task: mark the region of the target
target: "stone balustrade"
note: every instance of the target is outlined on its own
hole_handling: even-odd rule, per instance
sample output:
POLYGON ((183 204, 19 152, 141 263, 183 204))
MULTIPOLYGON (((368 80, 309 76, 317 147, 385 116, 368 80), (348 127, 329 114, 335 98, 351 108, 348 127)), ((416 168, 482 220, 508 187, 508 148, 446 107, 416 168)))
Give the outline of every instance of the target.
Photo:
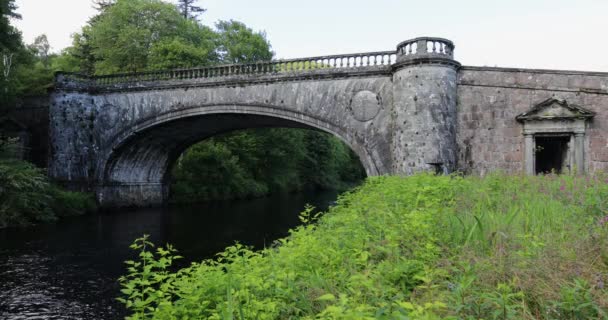
POLYGON ((323 56, 304 58, 267 61, 243 64, 230 64, 198 68, 180 69, 131 73, 104 75, 88 77, 84 75, 72 73, 57 73, 56 78, 56 84, 60 87, 101 87, 117 85, 160 81, 183 80, 215 78, 237 76, 301 73, 335 69, 356 69, 360 68, 390 66, 396 62, 396 52, 392 51, 374 52, 323 56))
POLYGON ((420 38, 411 39, 400 43, 397 47, 397 51, 398 61, 421 58, 442 58, 453 59, 454 44, 449 40, 443 38, 427 37, 418 37, 420 38))

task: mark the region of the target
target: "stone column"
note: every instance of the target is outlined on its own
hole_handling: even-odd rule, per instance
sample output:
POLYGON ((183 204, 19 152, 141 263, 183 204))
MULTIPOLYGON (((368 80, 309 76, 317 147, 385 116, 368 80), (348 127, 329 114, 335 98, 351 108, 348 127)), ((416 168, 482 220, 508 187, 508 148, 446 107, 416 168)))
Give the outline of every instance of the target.
POLYGON ((577 174, 582 174, 585 172, 584 153, 584 140, 585 134, 578 132, 574 134, 573 148, 574 154, 574 163, 575 169, 577 174))
POLYGON ((531 175, 535 175, 535 151, 536 147, 535 144, 534 135, 530 133, 524 133, 524 146, 525 166, 525 170, 526 174, 531 175))

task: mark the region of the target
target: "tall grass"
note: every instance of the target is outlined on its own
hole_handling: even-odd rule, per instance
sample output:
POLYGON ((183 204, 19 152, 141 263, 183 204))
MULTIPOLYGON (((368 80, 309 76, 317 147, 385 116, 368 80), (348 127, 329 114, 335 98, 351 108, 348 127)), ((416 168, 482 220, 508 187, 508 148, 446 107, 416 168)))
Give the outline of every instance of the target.
POLYGON ((497 174, 483 178, 421 174, 410 177, 370 177, 363 186, 340 197, 338 204, 317 220, 307 210, 302 214, 303 225, 291 231, 290 236, 270 248, 256 252, 237 244, 228 248, 214 260, 207 260, 175 273, 167 272, 172 249, 159 248, 156 255, 139 241, 141 262, 130 262, 129 273, 121 279, 124 302, 133 313, 132 319, 156 318, 225 319, 606 319, 608 304, 608 218, 608 182, 602 174, 592 177, 557 176, 528 177, 497 174))
POLYGON ((496 290, 499 286, 507 286, 514 292, 519 292, 518 309, 511 318, 582 319, 607 318, 608 294, 604 285, 608 277, 608 228, 602 220, 608 213, 608 179, 602 174, 586 177, 549 175, 536 177, 495 174, 484 178, 469 177, 463 181, 454 203, 454 212, 446 217, 444 242, 450 247, 449 251, 454 256, 447 259, 454 268, 453 275, 455 283, 474 278, 469 298, 479 311, 474 316, 479 317, 491 315, 491 304, 483 306, 483 297, 496 290), (567 304, 577 304, 575 313, 567 304), (576 296, 567 297, 566 291, 576 296))

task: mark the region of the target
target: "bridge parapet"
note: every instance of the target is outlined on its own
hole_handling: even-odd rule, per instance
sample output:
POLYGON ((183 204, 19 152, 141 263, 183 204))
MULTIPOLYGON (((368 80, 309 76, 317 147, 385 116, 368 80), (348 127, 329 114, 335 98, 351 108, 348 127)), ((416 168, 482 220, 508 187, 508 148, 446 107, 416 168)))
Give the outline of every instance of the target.
POLYGON ((55 83, 58 88, 79 90, 88 89, 93 90, 119 88, 138 86, 146 86, 146 83, 171 81, 206 80, 219 80, 233 78, 255 76, 285 76, 304 75, 313 73, 331 73, 335 71, 361 71, 383 69, 390 70, 390 66, 396 62, 397 56, 396 51, 379 51, 375 52, 322 56, 303 58, 266 61, 244 64, 229 64, 199 68, 179 69, 93 76, 89 77, 81 74, 71 73, 57 73, 55 83))
POLYGON ((401 61, 422 58, 438 58, 453 59, 454 44, 448 39, 433 37, 420 37, 401 42, 397 47, 397 61, 401 61))

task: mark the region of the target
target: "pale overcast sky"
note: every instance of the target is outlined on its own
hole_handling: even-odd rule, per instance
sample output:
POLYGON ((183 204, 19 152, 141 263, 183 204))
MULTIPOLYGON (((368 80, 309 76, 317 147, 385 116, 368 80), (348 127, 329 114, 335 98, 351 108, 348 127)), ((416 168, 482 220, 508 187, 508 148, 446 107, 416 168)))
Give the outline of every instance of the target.
MULTIPOLYGON (((400 41, 420 36, 436 36, 451 39, 456 45, 455 56, 463 65, 608 71, 608 42, 605 37, 608 30, 608 0, 602 0, 369 0, 365 1, 353 0, 200 0, 199 5, 209 10, 202 17, 203 24, 212 25, 218 20, 239 20, 256 30, 265 30, 278 59, 331 54, 392 50, 400 41)), ((70 34, 78 30, 94 12, 90 0, 15 0, 23 19, 14 23, 23 33, 26 42, 30 42, 39 34, 46 33, 54 50, 58 51, 71 43, 70 34)))

